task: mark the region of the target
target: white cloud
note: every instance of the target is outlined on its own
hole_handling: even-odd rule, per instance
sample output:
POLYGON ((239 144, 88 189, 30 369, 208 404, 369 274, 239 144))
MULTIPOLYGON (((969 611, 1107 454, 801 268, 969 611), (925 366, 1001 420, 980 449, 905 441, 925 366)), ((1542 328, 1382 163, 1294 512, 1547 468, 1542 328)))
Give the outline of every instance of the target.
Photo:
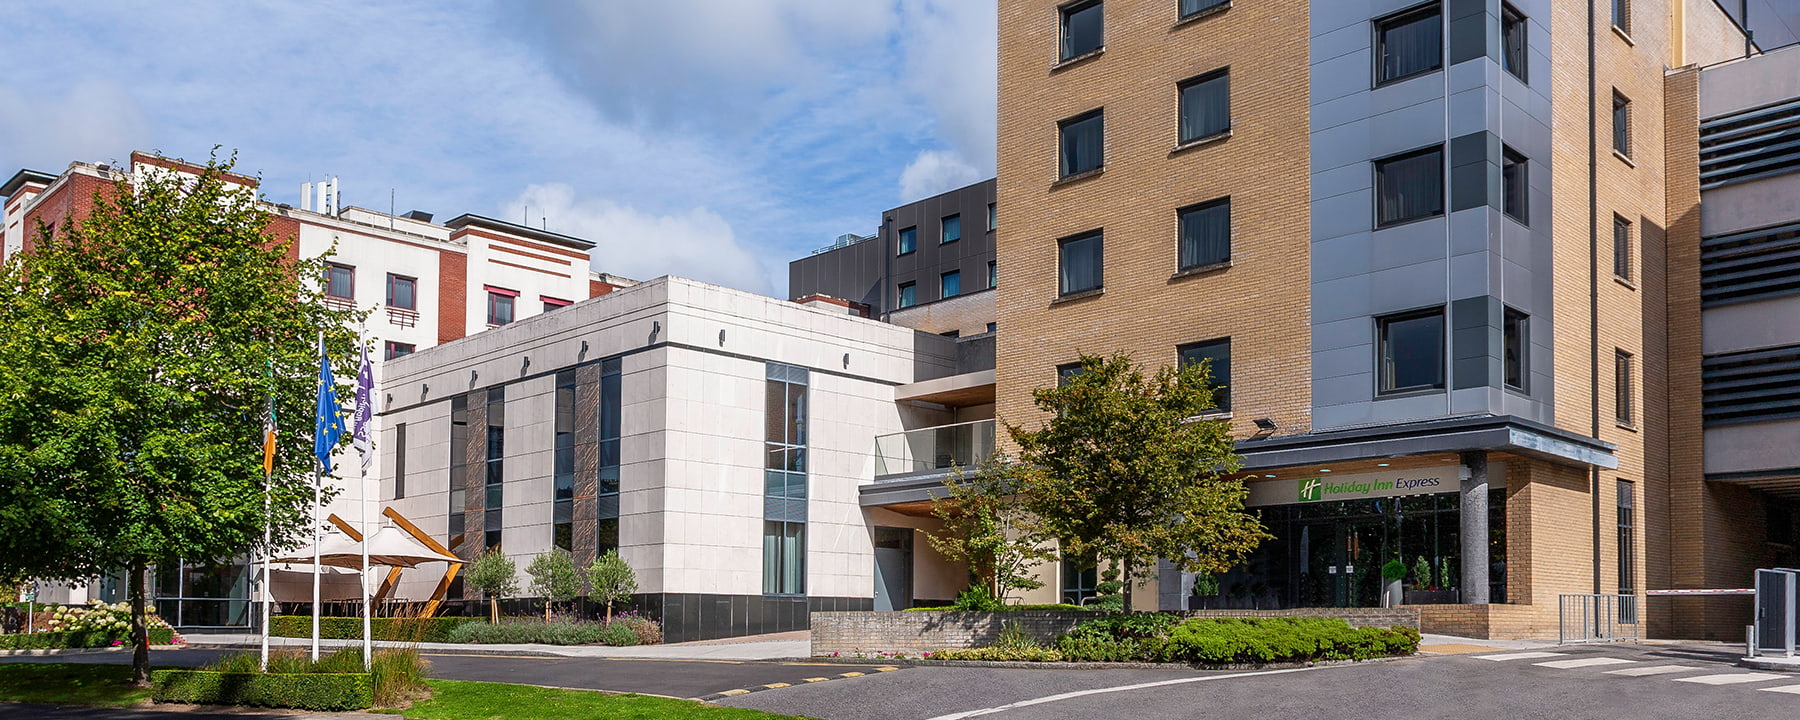
POLYGON ((763 294, 773 292, 759 257, 740 243, 728 221, 706 208, 696 207, 680 213, 660 215, 646 212, 602 198, 578 198, 572 186, 558 183, 529 186, 507 206, 506 217, 520 217, 528 205, 534 216, 547 218, 550 229, 594 241, 592 269, 642 280, 667 275, 677 275, 763 294))
POLYGON ((963 161, 957 154, 943 151, 927 150, 920 153, 900 174, 900 199, 901 203, 910 202, 968 185, 982 179, 984 173, 963 161))
POLYGON ((964 162, 986 177, 995 171, 997 101, 997 12, 995 0, 904 0, 902 16, 906 19, 904 69, 907 87, 925 101, 934 113, 937 134, 964 162))
POLYGON ((91 161, 124 160, 132 149, 140 149, 150 138, 149 124, 142 109, 122 87, 110 81, 89 78, 71 86, 64 95, 32 95, 7 86, 0 86, 0 138, 5 138, 7 159, 15 164, 5 174, 19 167, 57 173, 74 160, 91 161))

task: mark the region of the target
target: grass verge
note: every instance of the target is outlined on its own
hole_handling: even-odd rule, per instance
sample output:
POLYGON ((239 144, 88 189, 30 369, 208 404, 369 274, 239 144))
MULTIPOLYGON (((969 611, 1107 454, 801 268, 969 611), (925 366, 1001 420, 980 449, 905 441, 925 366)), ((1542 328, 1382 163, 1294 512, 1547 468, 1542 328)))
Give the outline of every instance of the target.
POLYGON ((612 695, 594 691, 554 689, 499 683, 435 680, 426 680, 433 691, 432 699, 416 703, 404 710, 378 710, 374 711, 427 720, 587 720, 594 718, 617 720, 789 720, 793 717, 744 709, 708 705, 692 701, 635 695, 612 695))
POLYGON ((0 667, 0 701, 43 704, 115 707, 129 706, 150 699, 151 689, 132 687, 129 683, 131 670, 130 665, 54 663, 2 663, 0 667))

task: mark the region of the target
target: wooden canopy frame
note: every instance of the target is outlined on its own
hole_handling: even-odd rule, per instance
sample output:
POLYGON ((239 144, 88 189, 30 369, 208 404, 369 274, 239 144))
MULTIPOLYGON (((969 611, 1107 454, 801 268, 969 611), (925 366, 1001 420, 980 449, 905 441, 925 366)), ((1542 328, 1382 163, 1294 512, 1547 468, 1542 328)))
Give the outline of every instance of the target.
MULTIPOLYGON (((395 525, 431 549, 446 555, 456 555, 451 549, 460 545, 464 535, 459 535, 452 539, 450 548, 446 548, 393 508, 389 506, 380 513, 393 521, 395 525)), ((463 568, 465 562, 449 562, 445 573, 420 613, 419 617, 433 617, 454 579, 463 568)), ((371 601, 385 600, 397 585, 404 568, 392 566, 371 601)), ((327 519, 355 542, 362 542, 362 533, 334 513, 327 519)))

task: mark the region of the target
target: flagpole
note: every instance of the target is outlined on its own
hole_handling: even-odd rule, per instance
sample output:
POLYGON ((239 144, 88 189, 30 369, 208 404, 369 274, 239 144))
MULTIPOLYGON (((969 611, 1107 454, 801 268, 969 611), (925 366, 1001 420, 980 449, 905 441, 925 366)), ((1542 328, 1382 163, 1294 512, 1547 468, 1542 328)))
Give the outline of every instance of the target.
MULTIPOLYGON (((262 598, 259 667, 266 672, 268 664, 272 593, 270 565, 273 556, 271 511, 273 442, 275 429, 273 386, 269 390, 267 426, 265 430, 264 465, 265 472, 264 485, 263 546, 264 552, 261 570, 261 584, 262 598)), ((272 381, 273 365, 272 358, 268 365, 268 374, 272 381)))
POLYGON ((361 479, 359 487, 362 532, 360 585, 362 592, 363 659, 366 670, 372 669, 372 600, 369 585, 369 543, 371 535, 368 505, 371 498, 368 481, 368 472, 373 456, 373 439, 370 434, 373 402, 372 373, 367 346, 363 345, 358 375, 356 398, 357 406, 353 422, 353 442, 361 444, 361 479))
MULTIPOLYGON (((321 589, 319 545, 321 541, 319 530, 321 506, 323 463, 315 446, 315 455, 314 500, 312 518, 312 537, 313 559, 312 576, 311 659, 317 661, 320 655, 320 641, 321 589)), ((321 363, 320 395, 329 389, 324 387, 327 364, 323 332, 319 332, 319 347, 321 363)))

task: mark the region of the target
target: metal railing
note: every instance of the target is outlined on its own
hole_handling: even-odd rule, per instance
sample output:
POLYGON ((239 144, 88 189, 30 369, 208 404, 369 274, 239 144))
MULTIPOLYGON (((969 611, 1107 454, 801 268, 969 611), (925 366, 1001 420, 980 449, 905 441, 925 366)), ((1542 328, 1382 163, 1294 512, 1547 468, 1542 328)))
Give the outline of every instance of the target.
POLYGON ((1641 640, 1643 636, 1640 618, 1638 596, 1613 594, 1567 594, 1559 596, 1559 644, 1603 642, 1629 642, 1641 640))
POLYGON ((995 421, 991 419, 913 430, 876 437, 876 476, 916 473, 960 467, 974 469, 994 452, 995 421))

